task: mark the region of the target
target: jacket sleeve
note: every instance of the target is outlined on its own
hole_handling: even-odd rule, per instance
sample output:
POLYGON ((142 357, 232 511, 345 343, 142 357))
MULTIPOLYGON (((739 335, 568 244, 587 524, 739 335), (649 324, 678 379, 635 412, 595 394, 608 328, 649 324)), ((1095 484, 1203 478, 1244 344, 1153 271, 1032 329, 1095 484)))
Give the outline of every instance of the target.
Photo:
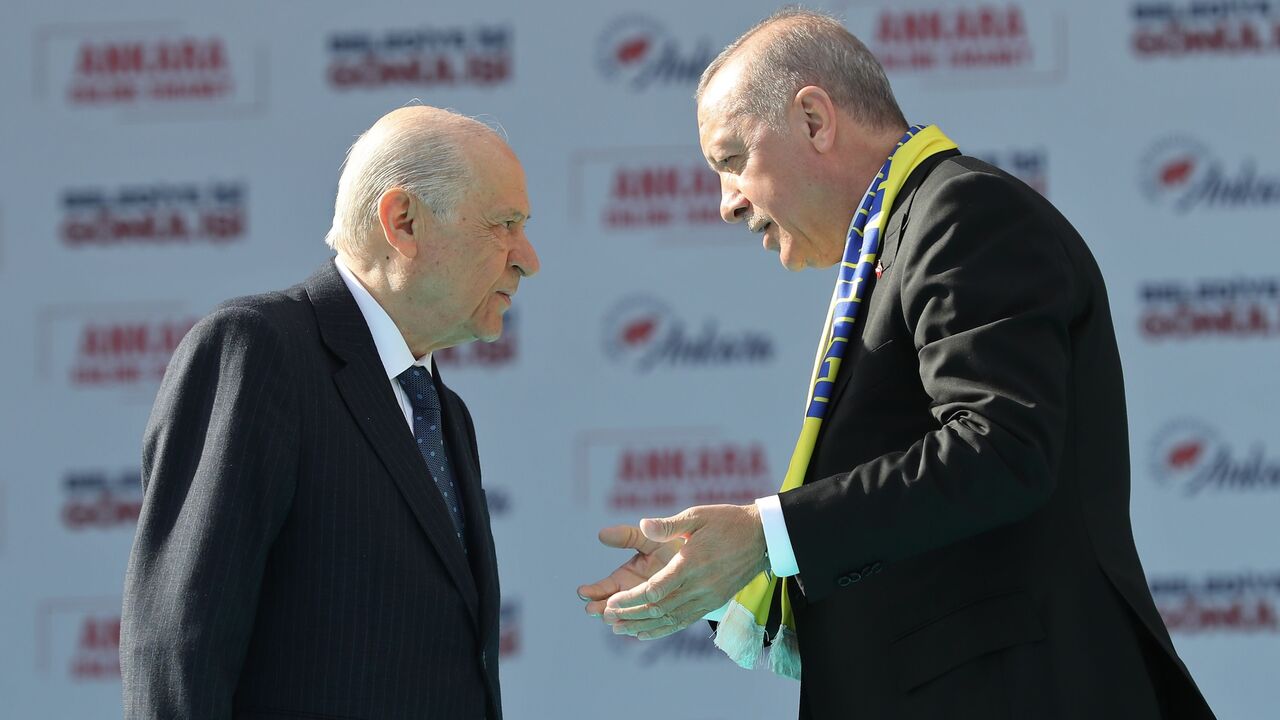
POLYGON ((297 401, 291 389, 287 339, 258 311, 228 306, 198 323, 181 342, 166 372, 145 433, 143 453, 144 500, 125 582, 120 653, 126 718, 230 718, 233 697, 253 625, 258 594, 270 547, 287 513, 294 489, 298 450, 297 401))
MULTIPOLYGON (((928 551, 1024 518, 1047 501, 1053 491, 1066 428, 1072 306, 1076 291, 1070 263, 1049 213, 997 176, 971 171, 946 178, 929 198, 917 198, 895 268, 905 321, 917 354, 920 380, 938 427, 903 451, 889 453, 837 475, 813 481, 780 497, 807 597, 813 602, 837 587, 838 577, 879 562, 889 562, 928 551)), ((823 443, 841 442, 839 438, 824 437, 823 443)))

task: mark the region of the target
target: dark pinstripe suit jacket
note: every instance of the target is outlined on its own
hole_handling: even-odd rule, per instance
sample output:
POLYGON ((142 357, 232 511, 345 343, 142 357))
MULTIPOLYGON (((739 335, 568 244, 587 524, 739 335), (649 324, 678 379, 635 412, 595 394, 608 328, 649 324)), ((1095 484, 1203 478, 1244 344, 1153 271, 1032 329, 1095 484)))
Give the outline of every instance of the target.
POLYGON ((496 563, 471 417, 459 397, 439 383, 448 446, 465 498, 469 553, 464 553, 398 406, 362 315, 331 262, 298 287, 225 302, 189 332, 170 363, 146 430, 143 457, 144 502, 126 580, 120 648, 126 718, 501 718, 497 655, 499 591, 496 563))

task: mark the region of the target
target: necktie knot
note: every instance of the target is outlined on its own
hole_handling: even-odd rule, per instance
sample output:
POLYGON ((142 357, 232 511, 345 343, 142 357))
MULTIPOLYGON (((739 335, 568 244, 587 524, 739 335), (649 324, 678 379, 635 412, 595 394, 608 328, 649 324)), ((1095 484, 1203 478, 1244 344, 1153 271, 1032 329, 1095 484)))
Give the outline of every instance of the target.
POLYGON ((414 365, 404 371, 397 376, 397 380, 408 396, 411 404, 415 407, 433 405, 439 407, 439 400, 430 373, 420 366, 414 365))

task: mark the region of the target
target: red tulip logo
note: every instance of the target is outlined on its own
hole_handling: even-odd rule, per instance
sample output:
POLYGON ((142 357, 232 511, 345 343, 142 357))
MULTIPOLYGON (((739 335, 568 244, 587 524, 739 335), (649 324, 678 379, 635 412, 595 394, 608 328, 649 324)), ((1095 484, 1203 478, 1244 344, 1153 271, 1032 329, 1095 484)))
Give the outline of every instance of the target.
POLYGON ((650 38, 641 36, 624 42, 617 49, 616 56, 618 63, 622 65, 628 65, 642 60, 648 52, 651 45, 650 38))

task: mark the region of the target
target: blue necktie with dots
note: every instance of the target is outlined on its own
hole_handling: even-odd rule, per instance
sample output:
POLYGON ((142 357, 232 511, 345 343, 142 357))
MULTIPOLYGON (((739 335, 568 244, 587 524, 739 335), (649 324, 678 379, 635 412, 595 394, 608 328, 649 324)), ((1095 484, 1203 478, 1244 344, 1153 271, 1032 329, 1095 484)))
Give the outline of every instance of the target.
POLYGON ((443 437, 441 406, 437 392, 429 373, 420 366, 414 365, 399 375, 397 379, 407 395, 413 410, 413 433, 419 450, 437 487, 443 498, 452 518, 457 537, 465 552, 466 544, 464 537, 465 527, 460 496, 449 465, 443 437))

